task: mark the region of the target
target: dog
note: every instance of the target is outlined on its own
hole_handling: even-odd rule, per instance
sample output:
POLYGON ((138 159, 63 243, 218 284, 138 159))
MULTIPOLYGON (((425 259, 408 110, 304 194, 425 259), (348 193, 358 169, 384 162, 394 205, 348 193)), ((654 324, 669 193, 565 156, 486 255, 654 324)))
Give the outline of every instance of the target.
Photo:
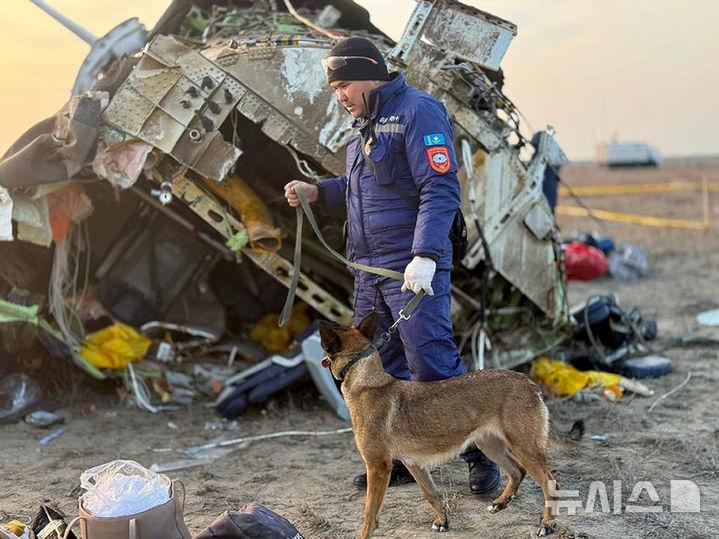
POLYGON ((493 513, 504 509, 516 493, 527 472, 542 488, 546 503, 537 535, 548 535, 554 531, 558 485, 547 466, 548 412, 538 387, 528 376, 510 370, 490 369, 473 372, 439 381, 425 382, 399 380, 384 372, 377 347, 371 343, 377 328, 377 316, 373 311, 356 326, 344 327, 321 321, 319 327, 322 346, 327 355, 323 362, 335 378, 342 381, 341 390, 350 413, 356 445, 366 465, 367 485, 363 526, 358 538, 368 538, 378 526, 378 514, 389 482, 393 459, 399 459, 406 465, 435 514, 432 529, 439 532, 449 529, 447 509, 438 492, 429 470, 459 453, 473 442, 509 476, 506 487, 487 509, 493 513))

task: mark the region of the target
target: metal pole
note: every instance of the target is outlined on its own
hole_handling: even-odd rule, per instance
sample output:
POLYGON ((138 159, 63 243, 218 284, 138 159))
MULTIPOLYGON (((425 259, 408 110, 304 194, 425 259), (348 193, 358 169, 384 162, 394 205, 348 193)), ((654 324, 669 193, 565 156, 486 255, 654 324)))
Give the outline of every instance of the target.
POLYGON ((59 22, 64 26, 91 46, 99 39, 90 32, 65 16, 53 8, 49 6, 42 0, 29 0, 42 10, 59 22))

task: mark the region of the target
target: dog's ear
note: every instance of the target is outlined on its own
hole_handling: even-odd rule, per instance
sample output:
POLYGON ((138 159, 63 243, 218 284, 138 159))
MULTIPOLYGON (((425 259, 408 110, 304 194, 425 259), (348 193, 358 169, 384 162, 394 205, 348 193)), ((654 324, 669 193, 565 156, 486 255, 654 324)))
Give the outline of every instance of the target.
POLYGON ((377 312, 373 310, 360 322, 357 328, 362 335, 371 341, 374 337, 378 324, 378 317, 377 312))
POLYGON ((341 351, 342 345, 341 338, 334 328, 333 325, 325 321, 319 321, 319 329, 321 340, 321 344, 326 353, 331 355, 341 351))

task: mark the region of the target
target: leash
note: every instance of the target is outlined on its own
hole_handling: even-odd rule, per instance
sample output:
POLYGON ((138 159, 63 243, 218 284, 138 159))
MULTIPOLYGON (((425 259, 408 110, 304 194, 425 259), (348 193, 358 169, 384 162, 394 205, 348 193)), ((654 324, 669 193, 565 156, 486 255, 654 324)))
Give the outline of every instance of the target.
POLYGON ((315 234, 322 244, 332 256, 344 264, 357 269, 396 280, 403 281, 404 277, 402 273, 396 271, 352 262, 330 247, 321 233, 312 211, 300 186, 293 187, 301 204, 296 209, 296 236, 293 260, 292 276, 286 301, 279 319, 278 326, 286 327, 289 321, 300 274, 301 254, 301 244, 303 224, 303 214, 306 216, 315 234))
MULTIPOLYGON (((321 233, 308 202, 305 197, 301 187, 295 185, 294 189, 301 204, 296 209, 296 218, 297 222, 295 246, 294 251, 292 277, 287 296, 279 321, 279 326, 284 328, 288 324, 300 274, 301 254, 301 246, 303 223, 303 215, 306 216, 315 234, 322 244, 336 259, 349 266, 367 272, 401 281, 405 280, 404 275, 399 272, 352 262, 330 247, 321 233)), ((359 361, 378 351, 389 341, 401 322, 409 319, 425 294, 425 290, 420 290, 399 313, 397 320, 383 333, 372 341, 368 347, 354 356, 345 366, 339 374, 339 379, 343 380, 350 368, 359 361)), ((322 366, 326 366, 324 360, 322 366)))
POLYGON ((418 294, 416 294, 404 308, 399 311, 399 315, 397 319, 386 331, 372 341, 368 347, 353 356, 340 372, 338 378, 341 382, 345 378, 349 370, 359 361, 372 355, 375 351, 379 351, 390 340, 392 336, 397 330, 400 323, 411 318, 412 313, 418 305, 420 301, 425 295, 425 291, 421 290, 418 294))

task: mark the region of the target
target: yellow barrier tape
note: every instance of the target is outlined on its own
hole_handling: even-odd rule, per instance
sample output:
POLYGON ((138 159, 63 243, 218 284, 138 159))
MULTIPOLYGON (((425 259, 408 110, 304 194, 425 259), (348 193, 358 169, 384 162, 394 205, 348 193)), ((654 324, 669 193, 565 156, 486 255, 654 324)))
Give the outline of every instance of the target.
MULTIPOLYGON (((698 191, 703 189, 702 181, 686 182, 680 182, 633 184, 588 185, 588 186, 572 187, 571 191, 566 187, 560 187, 559 192, 559 196, 570 196, 572 193, 579 196, 631 194, 636 193, 667 192, 698 191)), ((719 192, 719 182, 707 182, 707 190, 719 192)))
MULTIPOLYGON (((703 222, 677 219, 661 218, 613 212, 602 210, 592 209, 591 214, 596 218, 608 221, 622 222, 646 226, 682 228, 705 231, 709 228, 712 222, 703 222)), ((580 217, 589 216, 589 211, 584 208, 576 206, 566 206, 558 205, 555 210, 557 214, 562 215, 580 217)))

